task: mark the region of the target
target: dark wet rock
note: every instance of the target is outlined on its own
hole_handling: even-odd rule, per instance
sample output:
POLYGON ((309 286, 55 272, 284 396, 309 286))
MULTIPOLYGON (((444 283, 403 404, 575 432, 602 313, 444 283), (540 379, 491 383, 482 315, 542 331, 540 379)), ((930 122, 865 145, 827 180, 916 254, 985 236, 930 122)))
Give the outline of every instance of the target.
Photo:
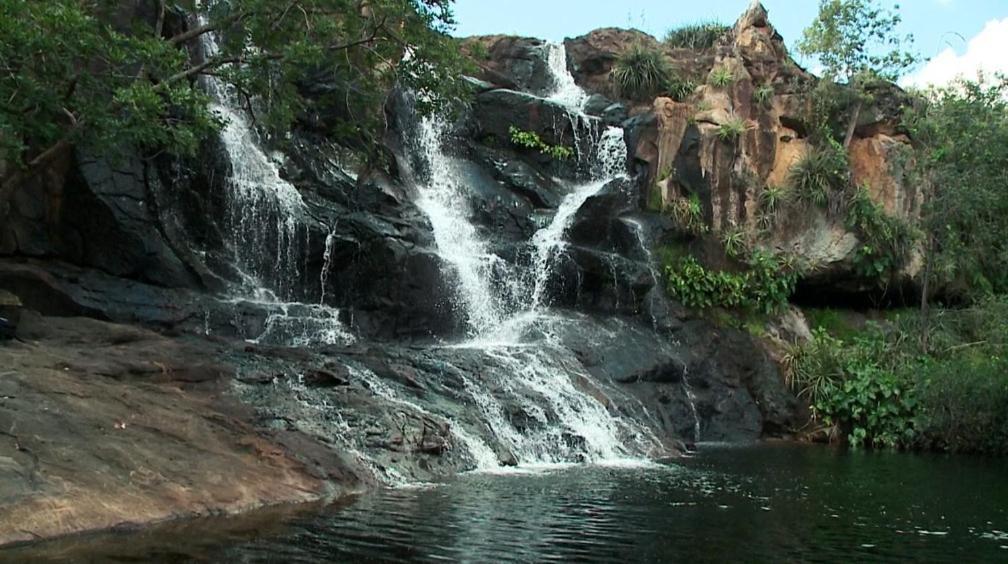
POLYGON ((303 378, 306 385, 310 387, 325 387, 346 386, 350 384, 350 374, 348 369, 343 365, 331 363, 324 368, 310 370, 304 374, 303 378))
POLYGON ((707 321, 695 320, 675 324, 671 339, 666 339, 638 322, 614 320, 603 324, 581 322, 567 325, 571 332, 563 334, 564 343, 575 351, 591 374, 600 381, 617 383, 617 388, 637 399, 641 404, 623 404, 622 408, 629 415, 648 424, 659 435, 694 442, 694 425, 700 424, 699 441, 742 441, 786 434, 799 425, 797 402, 787 389, 776 367, 747 334, 734 329, 717 328, 707 321), (619 335, 618 340, 604 337, 614 333, 619 335))
POLYGON ((598 117, 608 126, 621 126, 624 121, 628 119, 628 112, 626 107, 622 104, 611 100, 599 94, 592 94, 585 103, 583 110, 586 114, 598 117))
MULTIPOLYGON (((546 144, 566 146, 575 149, 578 154, 587 154, 592 150, 589 142, 593 132, 600 130, 601 121, 597 118, 573 114, 561 105, 531 94, 503 89, 497 89, 477 94, 471 117, 473 138, 486 145, 500 147, 511 146, 511 127, 536 133, 546 144)), ((575 174, 574 167, 578 164, 571 159, 559 161, 537 152, 525 150, 522 155, 530 164, 557 172, 569 177, 575 174)))
POLYGON ((513 152, 505 150, 476 145, 473 149, 475 155, 481 165, 494 172, 495 178, 503 183, 510 189, 529 201, 534 208, 556 208, 561 201, 560 188, 555 181, 531 165, 516 157, 513 152))
POLYGON ((478 67, 477 77, 483 81, 506 88, 542 94, 553 87, 547 65, 547 45, 541 39, 498 35, 469 37, 463 40, 463 50, 467 52, 478 67))

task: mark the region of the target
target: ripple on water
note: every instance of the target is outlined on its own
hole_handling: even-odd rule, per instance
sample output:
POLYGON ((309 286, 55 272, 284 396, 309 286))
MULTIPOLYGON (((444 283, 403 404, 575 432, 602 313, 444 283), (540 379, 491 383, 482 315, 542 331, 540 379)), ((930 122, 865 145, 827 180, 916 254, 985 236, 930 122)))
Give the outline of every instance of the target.
MULTIPOLYGON (((294 516, 261 528, 223 534, 204 524, 184 532, 107 537, 73 549, 60 548, 66 560, 167 560, 316 562, 321 561, 471 561, 475 562, 584 561, 876 561, 880 560, 1003 561, 1008 540, 1008 498, 999 461, 900 454, 843 453, 821 448, 765 446, 701 451, 695 458, 666 465, 638 464, 518 468, 508 473, 470 473, 439 486, 389 489, 362 496, 348 507, 294 516)), ((17 554, 23 562, 46 555, 36 548, 17 554)))

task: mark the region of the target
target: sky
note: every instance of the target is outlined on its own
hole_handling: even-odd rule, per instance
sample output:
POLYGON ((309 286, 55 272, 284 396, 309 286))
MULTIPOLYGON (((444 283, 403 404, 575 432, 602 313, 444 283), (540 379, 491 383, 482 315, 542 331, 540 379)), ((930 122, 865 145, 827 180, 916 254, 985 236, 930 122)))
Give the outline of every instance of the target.
MULTIPOLYGON (((668 29, 689 23, 714 20, 732 24, 749 6, 749 0, 455 0, 455 14, 459 23, 455 35, 462 36, 500 33, 537 37, 553 41, 578 36, 600 27, 634 27, 661 38, 668 29)), ((916 50, 929 62, 921 64, 901 81, 905 85, 945 84, 960 74, 974 79, 979 69, 989 73, 1000 71, 1008 73, 1008 0, 903 0, 899 5, 903 21, 900 32, 914 35, 916 50)), ((816 16, 818 4, 817 0, 763 0, 771 21, 792 51, 803 30, 816 16)), ((801 63, 815 71, 815 61, 803 61, 795 54, 801 63)), ((894 6, 893 0, 882 0, 885 5, 894 6)))

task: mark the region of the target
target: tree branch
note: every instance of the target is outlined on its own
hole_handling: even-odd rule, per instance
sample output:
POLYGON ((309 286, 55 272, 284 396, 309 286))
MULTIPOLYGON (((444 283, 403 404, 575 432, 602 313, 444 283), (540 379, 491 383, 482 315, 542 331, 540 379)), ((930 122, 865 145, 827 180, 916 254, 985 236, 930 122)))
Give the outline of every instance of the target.
MULTIPOLYGON (((179 72, 166 78, 161 84, 168 84, 203 73, 209 69, 215 69, 225 65, 247 63, 251 58, 244 55, 233 56, 212 58, 190 68, 179 72)), ((328 46, 325 50, 332 51, 339 51, 370 43, 376 40, 380 30, 384 28, 384 18, 372 31, 370 35, 362 39, 350 42, 328 46)), ((282 60, 285 55, 278 53, 259 54, 256 58, 271 60, 282 60)))
POLYGON ((43 167, 65 150, 72 146, 71 139, 74 133, 80 128, 81 122, 75 121, 74 126, 59 140, 27 163, 25 167, 16 169, 4 176, 0 185, 0 202, 6 202, 13 190, 23 182, 36 174, 43 167))
POLYGON ((177 45, 209 32, 214 31, 229 24, 239 21, 253 13, 245 10, 244 12, 237 12, 215 22, 209 22, 206 24, 189 29, 172 37, 167 41, 171 45, 177 45))

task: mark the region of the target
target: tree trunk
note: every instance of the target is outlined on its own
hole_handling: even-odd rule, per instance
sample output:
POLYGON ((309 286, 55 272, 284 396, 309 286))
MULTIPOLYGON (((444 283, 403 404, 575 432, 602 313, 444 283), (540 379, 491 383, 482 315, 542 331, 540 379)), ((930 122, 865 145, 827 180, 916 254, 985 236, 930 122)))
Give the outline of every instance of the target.
POLYGON ((920 310, 921 324, 921 331, 920 340, 922 353, 927 354, 929 351, 929 336, 930 331, 929 322, 929 315, 930 311, 929 302, 930 278, 932 269, 934 244, 933 237, 929 236, 925 251, 924 261, 925 261, 922 286, 920 310))
POLYGON ((853 111, 844 140, 844 148, 847 149, 852 141, 862 108, 863 101, 859 99, 853 111))

